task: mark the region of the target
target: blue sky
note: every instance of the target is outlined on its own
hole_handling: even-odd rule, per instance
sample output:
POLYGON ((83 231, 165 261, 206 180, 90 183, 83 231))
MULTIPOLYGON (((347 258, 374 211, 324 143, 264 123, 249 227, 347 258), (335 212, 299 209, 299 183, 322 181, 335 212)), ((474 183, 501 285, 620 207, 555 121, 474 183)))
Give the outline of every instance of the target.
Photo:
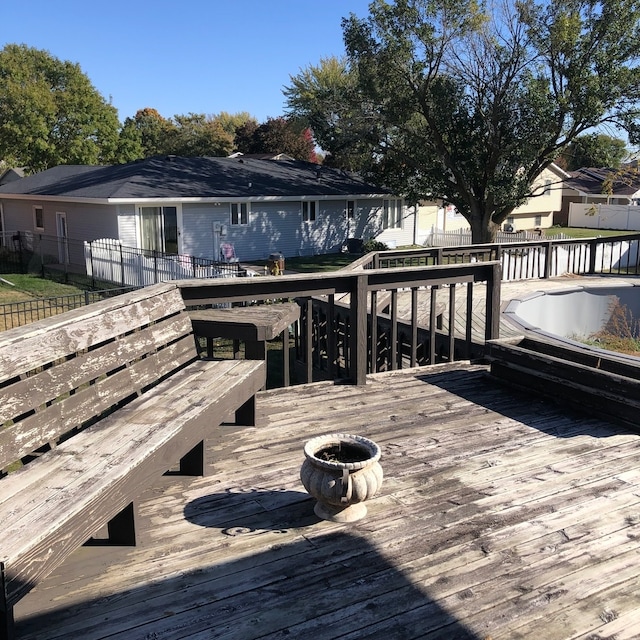
POLYGON ((322 58, 343 53, 341 19, 353 12, 360 17, 367 16, 369 0, 196 0, 189 2, 159 0, 111 0, 103 2, 72 0, 23 0, 3 3, 0 19, 0 48, 9 43, 22 44, 49 51, 56 58, 78 63, 98 91, 117 108, 121 122, 145 107, 156 108, 165 119, 177 114, 200 113, 210 114, 248 112, 260 122, 284 114, 283 86, 288 85, 291 77, 322 58))

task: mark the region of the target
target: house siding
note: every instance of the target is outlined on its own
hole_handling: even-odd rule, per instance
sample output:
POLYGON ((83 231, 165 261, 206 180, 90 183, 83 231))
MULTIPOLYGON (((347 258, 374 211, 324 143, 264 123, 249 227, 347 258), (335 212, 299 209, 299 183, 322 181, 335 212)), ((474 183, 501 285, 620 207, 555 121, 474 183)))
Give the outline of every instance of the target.
POLYGON ((182 222, 180 251, 184 254, 201 258, 214 259, 214 235, 213 231, 214 223, 229 224, 229 207, 228 203, 222 204, 212 203, 210 204, 183 204, 182 209, 182 222))
POLYGON ((108 205, 30 200, 14 200, 2 199, 6 229, 13 231, 31 231, 37 234, 52 236, 57 236, 56 217, 57 211, 66 213, 68 238, 78 240, 92 240, 100 238, 112 238, 117 237, 119 232, 117 218, 114 207, 108 205), (43 207, 44 229, 35 229, 34 224, 33 211, 34 205, 43 207))
MULTIPOLYGON (((315 222, 302 222, 301 201, 258 201, 249 203, 248 225, 231 225, 230 204, 184 204, 182 211, 182 253, 204 258, 213 258, 215 245, 213 228, 216 221, 227 226, 227 235, 221 241, 233 243, 237 257, 242 261, 266 259, 271 253, 279 252, 286 256, 311 255, 338 251, 349 237, 372 238, 381 232, 381 200, 357 202, 357 212, 354 220, 348 221, 346 214, 346 200, 319 200, 315 222)), ((406 230, 386 230, 388 238, 399 238, 410 237, 413 231, 413 221, 406 230)))

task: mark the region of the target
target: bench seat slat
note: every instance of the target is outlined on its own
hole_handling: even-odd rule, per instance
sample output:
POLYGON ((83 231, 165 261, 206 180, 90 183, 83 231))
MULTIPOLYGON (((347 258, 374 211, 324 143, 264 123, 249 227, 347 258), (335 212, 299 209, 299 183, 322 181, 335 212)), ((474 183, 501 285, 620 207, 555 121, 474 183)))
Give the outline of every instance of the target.
MULTIPOLYGON (((204 400, 209 397, 215 397, 217 386, 229 386, 233 382, 227 382, 227 376, 232 377, 235 371, 242 371, 241 361, 203 361, 195 362, 183 371, 160 384, 153 390, 154 394, 144 394, 132 402, 130 406, 122 407, 114 414, 73 437, 55 449, 44 454, 38 461, 3 478, 0 495, 0 517, 8 512, 6 504, 11 503, 15 509, 15 497, 25 505, 29 492, 45 488, 50 481, 62 485, 75 473, 74 469, 84 469, 87 464, 87 456, 94 455, 100 457, 106 452, 113 453, 117 429, 134 419, 129 414, 136 414, 153 410, 158 401, 156 394, 170 393, 171 399, 170 407, 174 411, 199 399, 204 400)), ((130 439, 131 428, 126 427, 120 437, 130 439)), ((173 425, 180 425, 180 418, 173 425)))
POLYGON ((4 529, 0 560, 5 567, 8 602, 15 602, 27 592, 45 569, 47 573, 123 508, 151 478, 169 468, 175 460, 175 445, 179 440, 181 450, 188 450, 201 441, 207 431, 221 423, 241 404, 255 394, 264 383, 264 363, 253 361, 199 361, 160 384, 150 393, 142 396, 99 423, 78 434, 38 461, 40 469, 48 467, 47 455, 52 460, 50 472, 31 480, 29 467, 11 474, 3 483, 9 481, 11 498, 0 503, 0 522, 11 523, 4 529), (140 434, 136 439, 129 436, 136 432, 140 434), (18 489, 23 474, 25 483, 18 489), (39 533, 34 535, 34 522, 39 533))

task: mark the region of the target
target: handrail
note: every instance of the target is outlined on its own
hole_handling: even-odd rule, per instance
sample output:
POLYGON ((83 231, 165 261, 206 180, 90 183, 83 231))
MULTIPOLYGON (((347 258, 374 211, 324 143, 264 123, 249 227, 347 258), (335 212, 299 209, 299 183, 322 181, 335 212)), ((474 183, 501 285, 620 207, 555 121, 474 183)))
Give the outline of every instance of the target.
POLYGON ((355 268, 366 269, 385 267, 443 265, 457 262, 501 260, 504 280, 547 278, 568 273, 582 274, 609 273, 640 274, 640 232, 606 237, 559 239, 542 239, 538 241, 521 241, 505 243, 490 243, 484 244, 381 251, 370 253, 358 260, 355 268))
POLYGON ((483 311, 485 322, 483 341, 496 338, 499 334, 500 285, 500 263, 496 261, 426 267, 403 267, 391 269, 373 269, 239 279, 177 280, 187 307, 198 308, 223 304, 251 304, 283 299, 296 299, 302 308, 300 335, 307 380, 313 379, 312 364, 320 358, 321 342, 323 355, 329 360, 329 376, 339 369, 345 372, 345 377, 358 384, 364 384, 368 372, 378 370, 378 294, 387 293, 396 301, 400 292, 410 291, 411 298, 410 343, 403 354, 403 346, 397 343, 398 316, 396 307, 384 315, 394 327, 388 339, 394 347, 388 359, 390 369, 402 364, 403 356, 407 356, 411 363, 418 362, 418 349, 423 348, 422 362, 435 363, 438 358, 450 361, 456 359, 455 347, 461 340, 467 344, 461 351, 468 355, 472 338, 472 314, 467 313, 464 338, 456 337, 455 290, 457 285, 467 286, 467 298, 473 301, 473 284, 487 283, 483 311), (439 290, 446 287, 450 292, 449 300, 455 304, 449 309, 447 329, 439 329, 435 301, 439 290), (429 344, 419 344, 418 334, 419 324, 416 309, 421 294, 430 296, 428 327, 422 327, 429 344), (436 355, 436 337, 440 330, 449 349, 436 355), (338 347, 338 333, 346 335, 338 347), (323 316, 314 325, 314 314, 323 316), (325 328, 319 337, 320 326, 325 328))

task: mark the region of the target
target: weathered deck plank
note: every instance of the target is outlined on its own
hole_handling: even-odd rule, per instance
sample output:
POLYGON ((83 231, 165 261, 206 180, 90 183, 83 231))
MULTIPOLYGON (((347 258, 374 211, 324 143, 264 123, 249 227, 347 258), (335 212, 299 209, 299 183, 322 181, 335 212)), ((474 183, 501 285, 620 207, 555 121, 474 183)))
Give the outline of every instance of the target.
POLYGON ((142 545, 135 549, 90 546, 81 549, 15 608, 21 639, 61 638, 191 639, 373 638, 566 639, 638 638, 640 594, 636 578, 640 539, 640 436, 599 420, 505 388, 487 377, 485 368, 462 364, 372 376, 366 388, 323 383, 262 393, 258 401, 264 416, 260 428, 221 427, 214 449, 215 468, 208 478, 183 479, 167 476, 148 494, 138 514, 146 526, 142 545), (303 444, 309 437, 331 431, 355 432, 372 438, 382 446, 385 477, 381 494, 370 503, 367 519, 349 526, 318 521, 298 479, 303 444))

